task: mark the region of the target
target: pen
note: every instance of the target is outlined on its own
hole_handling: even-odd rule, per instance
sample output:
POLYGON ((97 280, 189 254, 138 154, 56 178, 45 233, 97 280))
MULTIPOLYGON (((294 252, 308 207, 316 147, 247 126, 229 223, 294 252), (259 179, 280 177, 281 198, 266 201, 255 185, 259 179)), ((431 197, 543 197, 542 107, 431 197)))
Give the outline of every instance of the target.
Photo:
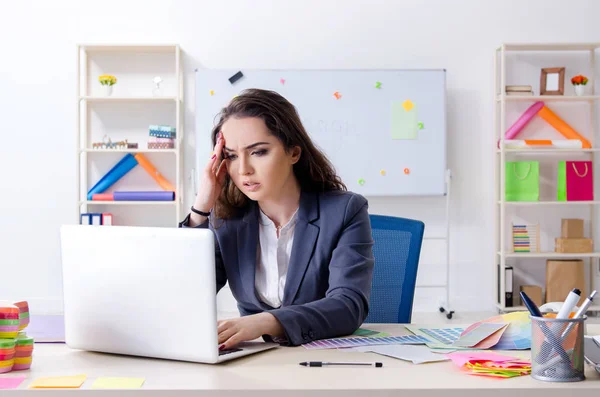
POLYGON ((313 361, 308 362, 302 362, 298 364, 302 366, 315 367, 319 367, 332 365, 353 366, 373 366, 378 368, 383 367, 383 363, 379 362, 370 363, 368 362, 329 362, 313 361))
POLYGON ((581 291, 575 288, 569 293, 563 304, 556 317, 558 319, 565 319, 569 318, 570 313, 580 299, 581 297, 581 291))
MULTIPOLYGON (((540 328, 545 335, 547 339, 545 339, 540 349, 540 352, 536 361, 542 363, 547 361, 549 352, 552 348, 552 345, 556 346, 559 354, 566 363, 570 363, 570 358, 562 347, 560 342, 557 337, 547 326, 544 322, 540 321, 538 324, 540 328), (551 343, 551 346, 547 345, 551 343)), ((543 317, 537 306, 528 296, 525 292, 521 291, 520 294, 523 302, 530 312, 531 316, 543 318, 543 317)))
MULTIPOLYGON (((576 313, 573 318, 575 319, 583 317, 592 303, 595 296, 596 296, 597 292, 595 289, 590 295, 584 302, 577 312, 576 313)), ((561 340, 564 340, 568 334, 570 330, 574 327, 575 323, 570 323, 566 328, 562 334, 561 336, 561 340)))

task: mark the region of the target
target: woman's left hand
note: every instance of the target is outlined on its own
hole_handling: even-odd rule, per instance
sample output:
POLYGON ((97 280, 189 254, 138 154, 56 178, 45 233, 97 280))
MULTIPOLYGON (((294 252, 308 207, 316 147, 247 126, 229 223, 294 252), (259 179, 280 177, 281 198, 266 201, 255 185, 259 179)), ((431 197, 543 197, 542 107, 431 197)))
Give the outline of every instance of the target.
POLYGON ((279 336, 283 336, 283 328, 277 319, 270 313, 263 312, 258 314, 218 321, 218 342, 221 349, 229 349, 242 342, 257 339, 264 335, 279 336))

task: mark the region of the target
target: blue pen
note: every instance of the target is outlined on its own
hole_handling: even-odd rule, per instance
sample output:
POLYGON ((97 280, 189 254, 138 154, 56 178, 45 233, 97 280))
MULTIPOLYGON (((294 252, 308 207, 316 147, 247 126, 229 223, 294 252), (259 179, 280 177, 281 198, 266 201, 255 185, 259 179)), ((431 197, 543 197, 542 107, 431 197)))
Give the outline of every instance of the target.
MULTIPOLYGON (((538 322, 540 328, 546 337, 540 349, 540 353, 535 361, 542 363, 546 361, 547 359, 543 353, 552 349, 551 345, 549 346, 550 342, 556 346, 559 354, 565 362, 570 364, 570 358, 561 346, 561 342, 557 337, 547 326, 544 322, 538 322)), ((542 314, 537 306, 528 296, 525 292, 521 291, 520 294, 523 302, 528 309, 532 317, 538 317, 543 318, 542 314)))

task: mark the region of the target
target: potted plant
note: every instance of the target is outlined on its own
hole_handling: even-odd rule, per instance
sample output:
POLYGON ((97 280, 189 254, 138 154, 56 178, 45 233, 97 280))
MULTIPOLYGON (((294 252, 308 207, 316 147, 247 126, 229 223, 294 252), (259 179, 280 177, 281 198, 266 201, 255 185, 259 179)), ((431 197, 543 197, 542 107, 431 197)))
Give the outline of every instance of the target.
POLYGON ((110 96, 112 93, 112 86, 116 84, 117 80, 115 76, 109 75, 103 75, 99 76, 99 81, 103 88, 105 96, 110 96))
POLYGON ((574 86, 576 95, 579 96, 583 96, 584 94, 585 86, 588 82, 588 78, 582 75, 578 75, 571 78, 571 82, 574 86))

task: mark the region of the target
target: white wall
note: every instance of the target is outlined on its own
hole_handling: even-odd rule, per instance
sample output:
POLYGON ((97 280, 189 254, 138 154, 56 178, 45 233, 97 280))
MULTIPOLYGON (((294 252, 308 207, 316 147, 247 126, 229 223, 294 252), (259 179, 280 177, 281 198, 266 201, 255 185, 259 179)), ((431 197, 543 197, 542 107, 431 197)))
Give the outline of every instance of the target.
MULTIPOLYGON (((185 70, 186 177, 195 163, 193 75, 194 68, 446 68, 448 72, 449 163, 455 175, 451 222, 452 295, 454 308, 461 310, 490 310, 493 303, 493 236, 492 221, 493 161, 491 157, 493 104, 493 51, 501 42, 577 42, 600 41, 597 19, 600 14, 600 3, 592 0, 468 1, 419 0, 407 1, 330 1, 324 0, 272 1, 116 1, 106 0, 100 3, 83 1, 15 2, 3 7, 4 17, 0 29, 2 48, 0 99, 4 139, 0 149, 2 180, 0 184, 0 298, 26 298, 32 302, 32 311, 59 311, 61 293, 58 225, 75 222, 75 125, 76 43, 179 43, 183 49, 185 70)), ((443 233, 443 199, 416 200, 379 198, 370 200, 372 212, 421 218, 427 223, 427 233, 434 235, 443 233)), ((420 290, 417 294, 416 310, 434 310, 443 291, 420 290)), ((424 258, 439 262, 444 247, 425 245, 424 258)), ((422 271, 423 281, 444 280, 436 266, 422 271)))

